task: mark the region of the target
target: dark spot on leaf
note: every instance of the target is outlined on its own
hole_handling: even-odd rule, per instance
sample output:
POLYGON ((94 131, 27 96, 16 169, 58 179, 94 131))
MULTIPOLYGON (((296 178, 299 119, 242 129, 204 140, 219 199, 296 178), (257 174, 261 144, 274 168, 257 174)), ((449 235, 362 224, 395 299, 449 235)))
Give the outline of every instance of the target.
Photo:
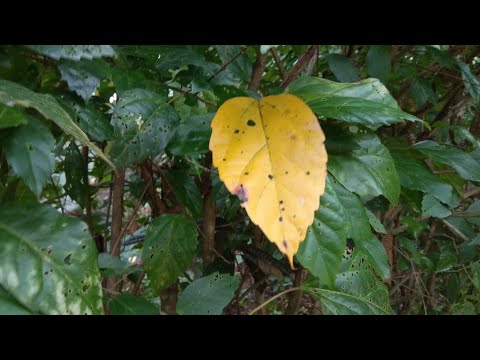
POLYGON ((247 121, 247 125, 250 126, 254 126, 257 124, 252 120, 251 119, 247 121))
POLYGON ((67 255, 64 259, 64 263, 67 265, 71 265, 71 260, 72 254, 67 255))
POLYGON ((234 132, 236 134, 237 134, 241 131, 239 129, 235 129, 234 132))
POLYGON ((268 177, 271 181, 273 179, 273 175, 269 174, 268 177))
POLYGON ((310 172, 308 171, 307 170, 306 175, 310 175, 310 172))
POLYGON ((249 175, 249 172, 245 172, 244 175, 249 175))
POLYGON ((294 213, 293 218, 296 218, 296 214, 295 215, 294 213))
POLYGON ((224 161, 226 161, 226 158, 221 159, 224 161))
POLYGON ((43 274, 44 276, 45 274, 45 276, 49 274, 48 270, 47 272, 46 270, 43 274))
POLYGON ((288 171, 285 171, 285 175, 288 175, 288 171))
POLYGON ((285 202, 282 200, 280 200, 279 203, 281 205, 285 202))
POLYGON ((285 211, 285 208, 282 208, 281 211, 285 211))
POLYGON ((282 243, 285 249, 289 248, 288 247, 288 245, 284 239, 282 243))
POLYGON ((282 222, 283 221, 283 217, 280 216, 279 218, 279 222, 282 222))

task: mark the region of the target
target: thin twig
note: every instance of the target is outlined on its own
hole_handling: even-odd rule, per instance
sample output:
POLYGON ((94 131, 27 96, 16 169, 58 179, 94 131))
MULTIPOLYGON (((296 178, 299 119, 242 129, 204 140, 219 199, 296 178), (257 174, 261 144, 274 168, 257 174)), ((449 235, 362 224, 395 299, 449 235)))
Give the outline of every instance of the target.
POLYGON ((269 303, 282 296, 293 291, 297 291, 301 290, 301 287, 294 287, 289 289, 288 289, 277 294, 269 299, 258 306, 248 314, 251 315, 252 315, 265 306, 269 304, 269 303))
POLYGON ((244 47, 242 50, 227 62, 214 74, 207 80, 208 82, 210 81, 223 71, 233 62, 239 57, 246 51, 248 47, 244 47))
POLYGON ((469 238, 466 236, 460 231, 444 219, 441 220, 441 221, 447 228, 448 229, 457 236, 461 238, 461 239, 465 241, 469 241, 469 238))
POLYGON ((218 172, 214 169, 210 169, 198 163, 193 160, 189 159, 188 157, 184 157, 185 160, 190 163, 199 168, 200 168, 205 171, 211 173, 218 175, 218 172))
MULTIPOLYGON (((187 88, 188 89, 184 89, 176 87, 171 85, 167 85, 170 89, 181 93, 184 95, 191 93, 191 90, 187 88)), ((217 106, 217 104, 204 98, 197 94, 191 94, 193 95, 199 100, 208 105, 215 107, 217 106)))

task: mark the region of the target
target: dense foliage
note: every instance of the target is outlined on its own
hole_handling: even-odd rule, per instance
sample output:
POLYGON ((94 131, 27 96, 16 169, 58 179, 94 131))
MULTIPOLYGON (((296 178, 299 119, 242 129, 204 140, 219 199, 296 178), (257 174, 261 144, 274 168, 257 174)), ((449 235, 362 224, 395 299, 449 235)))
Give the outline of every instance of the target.
POLYGON ((0 46, 0 314, 480 314, 480 79, 480 46, 433 46, 201 45, 187 46, 32 45, 26 46, 0 46), (290 268, 287 260, 249 219, 238 197, 231 194, 219 178, 209 150, 211 123, 216 111, 226 100, 240 96, 257 98, 286 92, 302 98, 318 117, 326 138, 328 176, 321 204, 295 258, 295 271, 290 268))

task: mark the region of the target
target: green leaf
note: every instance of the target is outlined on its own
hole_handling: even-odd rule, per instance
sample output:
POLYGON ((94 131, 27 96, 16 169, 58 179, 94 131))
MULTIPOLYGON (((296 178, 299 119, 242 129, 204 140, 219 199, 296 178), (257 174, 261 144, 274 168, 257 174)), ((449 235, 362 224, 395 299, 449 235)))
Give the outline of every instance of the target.
POLYGON ((453 244, 449 243, 443 244, 445 243, 440 243, 439 255, 436 263, 435 272, 445 272, 453 268, 458 262, 456 251, 457 251, 453 245, 453 244))
POLYGON ((369 47, 365 60, 369 75, 373 77, 378 78, 383 82, 386 81, 391 71, 391 57, 390 53, 391 49, 391 46, 385 45, 374 45, 369 47))
POLYGON ((350 314, 366 315, 371 314, 392 314, 393 312, 389 304, 388 291, 387 287, 373 275, 370 264, 365 256, 355 250, 353 254, 350 258, 342 260, 342 272, 337 275, 336 280, 336 291, 331 291, 324 289, 304 289, 308 292, 313 292, 321 301, 323 310, 327 313, 332 314, 341 314, 345 315, 350 314))
POLYGON ((112 57, 116 54, 110 45, 29 45, 28 47, 42 54, 57 60, 62 59, 76 60, 85 59, 91 60, 95 58, 106 57, 112 57))
POLYGON ((411 83, 411 91, 414 102, 416 107, 418 108, 424 105, 428 102, 434 104, 436 101, 436 96, 434 91, 433 91, 431 82, 425 79, 419 77, 415 77, 411 83))
POLYGON ((66 133, 73 136, 77 140, 91 149, 95 154, 101 158, 114 169, 116 168, 113 164, 97 146, 90 141, 88 137, 75 123, 68 114, 58 103, 52 95, 36 93, 18 84, 5 80, 0 80, 0 102, 9 105, 15 104, 24 107, 32 107, 41 113, 44 117, 53 121, 66 133))
POLYGON ((330 154, 328 161, 328 170, 338 181, 350 191, 354 192, 363 197, 369 195, 373 196, 384 195, 391 203, 396 204, 398 201, 400 193, 400 187, 397 174, 393 160, 388 150, 380 141, 376 134, 370 133, 363 133, 352 138, 352 147, 358 147, 350 152, 342 154, 330 154))
POLYGON ((375 231, 375 232, 385 234, 387 233, 386 230, 383 225, 378 219, 370 210, 366 208, 365 210, 370 223, 370 224, 375 231))
POLYGON ((338 80, 343 83, 349 82, 353 82, 358 81, 359 77, 358 75, 358 71, 349 58, 343 55, 337 54, 331 54, 327 56, 327 61, 330 69, 338 80))
POLYGON ((471 302, 466 300, 460 303, 456 303, 451 306, 451 314, 454 315, 477 315, 477 310, 476 312, 475 305, 471 302))
POLYGON ((33 313, 24 307, 5 291, 1 285, 0 287, 0 315, 29 315, 33 313))
POLYGON ((463 80, 465 85, 465 87, 468 92, 472 97, 476 103, 480 102, 480 81, 472 72, 468 64, 463 63, 459 60, 457 60, 461 71, 463 80))
POLYGON ((201 218, 203 213, 203 198, 201 193, 192 177, 187 174, 185 170, 173 170, 166 173, 168 179, 173 188, 174 193, 177 198, 183 205, 187 207, 195 219, 201 218))
POLYGON ((378 274, 383 278, 390 278, 390 271, 388 263, 388 258, 385 250, 383 246, 373 234, 371 230, 369 220, 366 211, 367 210, 358 197, 358 196, 350 192, 334 180, 333 187, 338 198, 344 209, 350 224, 350 232, 348 237, 352 238, 360 251, 368 257, 378 274))
POLYGON ((19 125, 26 124, 28 123, 27 117, 25 113, 19 109, 12 107, 6 106, 0 103, 0 129, 11 127, 15 127, 19 125))
POLYGON ((106 70, 104 63, 99 60, 87 61, 89 60, 73 61, 66 60, 59 62, 58 66, 63 80, 66 81, 70 89, 74 91, 86 101, 90 100, 94 91, 97 89, 106 70))
POLYGON ((185 272, 191 263, 197 246, 197 230, 195 225, 189 218, 184 215, 167 214, 155 219, 146 231, 142 256, 145 271, 153 287, 158 291, 162 290, 174 282, 178 276, 185 272))
POLYGON ((375 270, 382 279, 387 279, 391 277, 387 254, 385 249, 382 243, 373 235, 368 239, 356 242, 357 247, 359 252, 365 255, 374 268, 375 270))
POLYGON ((349 233, 350 222, 335 192, 329 177, 327 177, 326 188, 324 195, 320 199, 321 206, 315 213, 315 218, 307 233, 305 240, 301 243, 298 251, 296 257, 300 263, 319 279, 321 287, 324 285, 330 288, 333 288, 336 275, 338 271, 345 247, 346 238, 349 233))
POLYGON ((121 259, 117 256, 114 256, 105 252, 98 254, 98 266, 103 277, 104 276, 119 276, 130 273, 135 271, 131 264, 121 259))
POLYGON ((67 194, 83 208, 84 208, 86 199, 88 195, 88 177, 87 168, 83 157, 76 144, 72 140, 65 153, 65 159, 64 166, 66 181, 64 188, 67 194))
POLYGON ((302 77, 289 86, 287 91, 304 99, 314 112, 321 116, 337 119, 350 123, 359 124, 374 130, 383 125, 389 125, 400 122, 403 120, 424 122, 416 117, 402 111, 399 107, 396 101, 389 93, 386 87, 377 79, 367 79, 354 83, 338 83, 325 79, 313 77, 302 77))
POLYGON ((110 301, 109 306, 111 315, 159 315, 159 310, 156 305, 151 303, 143 297, 135 296, 127 293, 123 293, 115 297, 110 301))
POLYGON ((252 63, 245 54, 240 55, 235 61, 231 62, 231 60, 240 54, 242 49, 240 45, 216 45, 217 52, 223 64, 230 63, 226 69, 227 71, 231 72, 233 76, 244 82, 249 82, 251 77, 252 67, 252 63))
POLYGON ((152 92, 139 89, 134 89, 124 93, 124 97, 120 98, 115 107, 111 122, 114 128, 115 136, 111 151, 111 155, 119 166, 123 166, 140 162, 149 156, 155 156, 161 153, 175 134, 175 130, 178 123, 178 116, 171 106, 165 105, 163 98, 152 92))
POLYGON ((453 208, 458 205, 460 199, 456 194, 452 186, 432 173, 428 167, 423 161, 416 159, 410 151, 407 152, 391 150, 391 154, 394 160, 401 186, 413 190, 418 190, 432 195, 439 200, 453 208))
POLYGON ((478 200, 477 200, 469 206, 467 210, 465 215, 464 215, 467 221, 478 226, 480 226, 480 201, 478 200))
POLYGON ((379 306, 369 301, 357 296, 335 291, 324 289, 316 289, 309 292, 319 298, 326 313, 336 315, 390 315, 391 313, 385 311, 379 306))
POLYGON ((0 210, 0 285, 20 303, 31 312, 46 314, 103 314, 103 309, 100 276, 97 264, 97 251, 96 246, 87 229, 87 225, 79 220, 62 215, 47 205, 35 205, 10 204, 0 210))
POLYGON ((22 125, 13 129, 10 134, 4 141, 3 148, 8 162, 12 167, 15 173, 20 176, 26 185, 39 197, 43 188, 49 179, 54 170, 55 162, 53 152, 55 141, 49 129, 40 121, 30 116, 28 125, 22 125))
POLYGON ((208 147, 211 134, 212 131, 210 125, 214 115, 212 112, 208 114, 192 116, 181 120, 179 124, 175 135, 167 147, 167 150, 174 155, 196 155, 205 153, 209 151, 208 147))
POLYGON ((439 218, 444 218, 452 214, 451 210, 442 205, 440 201, 439 201, 430 194, 426 194, 423 199, 422 204, 422 216, 429 216, 439 218))
POLYGON ((422 221, 420 221, 415 218, 411 216, 400 216, 400 224, 405 225, 407 230, 417 239, 423 230, 429 229, 429 225, 422 221))
POLYGON ((79 121, 79 125, 82 129, 84 131, 90 135, 93 140, 98 141, 102 141, 111 140, 113 137, 113 128, 109 122, 104 115, 94 108, 75 106, 75 110, 77 113, 79 121))
MULTIPOLYGON (((450 128, 454 131, 455 135, 456 136, 460 138, 460 141, 467 140, 478 150, 476 151, 480 150, 480 140, 477 139, 469 130, 464 127, 460 126, 455 126, 450 126, 450 128)), ((478 163, 479 160, 474 157, 474 154, 470 153, 470 155, 476 159, 478 163)))
POLYGON ((424 155, 433 160, 453 167, 462 178, 466 180, 480 181, 480 163, 467 153, 464 152, 454 147, 445 145, 441 145, 434 141, 426 140, 417 143, 412 146, 415 150, 419 151, 424 155))
POLYGON ((335 180, 332 181, 334 190, 339 200, 342 205, 350 223, 350 230, 349 237, 356 241, 364 241, 370 239, 372 235, 368 217, 365 210, 366 209, 358 197, 358 196, 347 190, 335 180))
POLYGON ((216 272, 204 277, 196 280, 186 287, 179 296, 177 304, 177 312, 181 315, 220 315, 223 309, 231 300, 240 283, 240 278, 226 274, 220 274, 216 272))

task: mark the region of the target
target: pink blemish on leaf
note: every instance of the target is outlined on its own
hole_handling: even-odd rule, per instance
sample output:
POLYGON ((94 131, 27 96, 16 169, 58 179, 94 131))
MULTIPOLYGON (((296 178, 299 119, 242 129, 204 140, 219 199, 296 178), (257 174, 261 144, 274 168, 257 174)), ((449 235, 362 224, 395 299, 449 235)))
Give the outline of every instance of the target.
POLYGON ((241 184, 239 185, 238 185, 233 189, 232 194, 237 196, 240 199, 242 208, 243 207, 245 207, 245 204, 248 200, 248 191, 246 187, 242 184, 241 184))

